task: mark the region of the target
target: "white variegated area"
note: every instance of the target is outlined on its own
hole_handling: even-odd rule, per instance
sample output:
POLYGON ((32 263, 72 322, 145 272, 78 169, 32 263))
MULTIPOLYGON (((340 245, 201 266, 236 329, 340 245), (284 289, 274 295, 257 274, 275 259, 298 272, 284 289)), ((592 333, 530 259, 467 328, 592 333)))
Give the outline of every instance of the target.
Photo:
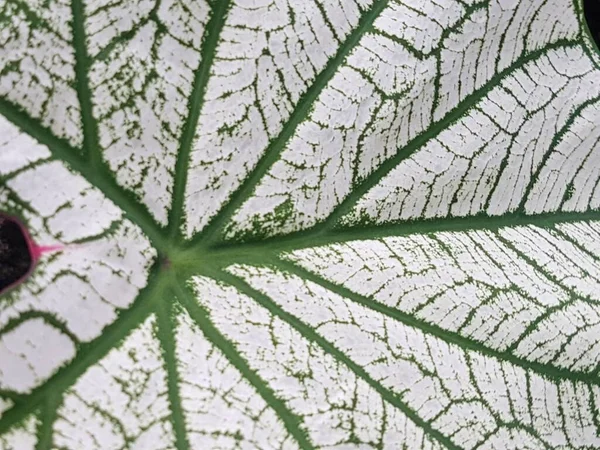
POLYGON ((209 342, 200 329, 185 312, 181 311, 177 319, 176 336, 176 352, 180 381, 179 385, 182 408, 185 414, 187 437, 191 448, 200 449, 271 449, 292 450, 299 449, 298 445, 285 429, 282 421, 241 374, 214 345, 209 342))
POLYGON ((523 204, 527 214, 560 211, 585 211, 600 205, 600 193, 597 188, 600 111, 598 104, 600 97, 600 71, 586 55, 581 47, 553 50, 530 62, 505 79, 455 124, 447 128, 399 164, 358 202, 351 214, 343 219, 345 223, 365 221, 380 223, 391 221, 474 215, 481 213, 496 216, 515 211, 523 204))
POLYGON ((200 304, 209 310, 212 321, 234 345, 250 366, 285 403, 291 413, 301 417, 303 428, 316 448, 348 448, 356 445, 362 448, 390 448, 401 442, 406 449, 439 449, 439 445, 428 437, 400 411, 380 396, 372 387, 316 344, 306 339, 302 334, 258 304, 250 297, 241 294, 232 287, 220 284, 209 278, 195 277, 193 281, 200 304))
POLYGON ((76 354, 75 343, 70 338, 55 327, 40 318, 34 318, 24 320, 15 327, 3 333, 0 337, 0 360, 3 364, 0 368, 0 389, 9 390, 21 393, 27 393, 50 377, 56 369, 72 359, 76 354))
POLYGON ((75 52, 73 46, 73 32, 70 25, 73 19, 70 0, 1 0, 0 5, 1 24, 0 35, 0 96, 37 120, 59 137, 66 139, 75 147, 83 143, 83 133, 81 123, 81 111, 76 89, 75 74, 75 52))
POLYGON ((129 307, 146 284, 149 270, 156 253, 138 227, 122 217, 123 213, 82 177, 70 171, 63 163, 49 159, 49 151, 2 118, 0 122, 0 174, 6 196, 0 196, 0 210, 16 213, 24 219, 33 238, 40 245, 64 245, 64 250, 44 255, 27 283, 3 296, 0 306, 0 389, 25 393, 40 385, 61 366, 75 356, 77 344, 90 341, 100 335, 104 327, 116 320, 118 311, 129 307), (11 323, 17 325, 5 333, 1 331, 11 323))
POLYGON ((179 0, 141 0, 121 2, 91 0, 85 3, 85 25, 88 35, 90 65, 89 80, 93 106, 93 115, 97 125, 98 139, 103 158, 115 174, 120 185, 135 192, 159 223, 166 225, 171 203, 175 165, 182 132, 188 113, 188 100, 191 94, 196 71, 201 63, 200 49, 204 38, 204 30, 210 14, 208 2, 201 0, 190 2, 179 0))
POLYGON ((600 364, 600 345, 595 337, 600 333, 600 247, 600 222, 561 224, 549 230, 533 226, 461 232, 448 232, 347 242, 292 252, 287 258, 327 280, 398 312, 481 343, 490 348, 508 352, 531 361, 536 361, 575 371, 596 372, 600 364))
MULTIPOLYGON (((395 394, 425 422, 460 448, 493 448, 499 445, 508 445, 513 448, 597 448, 600 444, 600 432, 595 422, 600 411, 595 406, 600 398, 598 385, 568 380, 555 381, 524 367, 462 347, 446 340, 443 333, 437 336, 352 301, 309 281, 271 269, 236 265, 231 271, 247 280, 250 285, 267 295, 280 307, 309 326, 367 372, 373 380, 395 394)), ((216 319, 223 328, 250 329, 257 320, 258 313, 248 314, 252 310, 244 308, 244 321, 229 323, 216 319)), ((408 436, 403 436, 400 442, 404 443, 408 436)))
POLYGON ((184 232, 189 237, 203 228, 250 173, 271 142, 288 126, 287 122, 296 108, 315 80, 358 24, 360 19, 373 4, 373 0, 274 0, 270 1, 234 0, 227 15, 214 60, 192 151, 186 191, 184 232))
POLYGON ((155 320, 152 315, 119 346, 113 349, 101 360, 87 370, 65 394, 57 413, 58 417, 53 425, 53 443, 56 448, 72 450, 92 449, 105 450, 132 448, 150 450, 166 450, 174 448, 174 437, 171 423, 169 402, 167 396, 167 375, 163 364, 159 342, 155 335, 155 320))
POLYGON ((481 196, 477 189, 490 189, 495 183, 489 174, 503 162, 501 150, 512 155, 502 175, 491 209, 497 214, 513 209, 530 178, 530 172, 548 150, 556 134, 579 104, 598 95, 598 74, 579 44, 568 42, 579 37, 580 29, 573 3, 560 0, 546 1, 499 1, 479 2, 466 6, 457 0, 426 0, 415 10, 401 2, 391 1, 374 23, 374 29, 366 34, 322 92, 306 120, 300 124, 280 156, 257 186, 253 194, 236 213, 227 229, 227 237, 263 236, 282 234, 310 227, 326 218, 352 191, 354 187, 390 158, 411 151, 415 138, 437 134, 439 126, 448 126, 459 117, 461 122, 444 130, 449 142, 417 151, 411 160, 404 161, 381 183, 400 184, 397 192, 390 188, 369 193, 355 214, 361 219, 370 214, 375 222, 390 220, 388 209, 414 218, 433 216, 410 209, 418 200, 403 201, 399 196, 406 191, 414 191, 413 197, 430 201, 432 210, 442 209, 459 189, 481 196), (462 110, 479 100, 480 109, 473 107, 474 120, 462 110), (429 195, 426 183, 429 178, 441 186, 429 195), (389 206, 372 206, 369 199, 373 196, 389 206), (467 173, 462 184, 459 169, 467 173), (513 127, 526 125, 519 133, 513 127), (485 143, 496 138, 488 148, 485 143))

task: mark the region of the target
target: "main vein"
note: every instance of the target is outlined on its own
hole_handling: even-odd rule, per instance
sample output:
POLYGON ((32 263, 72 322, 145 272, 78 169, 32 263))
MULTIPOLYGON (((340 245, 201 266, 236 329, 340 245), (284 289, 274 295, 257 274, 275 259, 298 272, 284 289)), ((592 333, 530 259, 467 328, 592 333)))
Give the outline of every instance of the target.
POLYGON ((261 261, 263 254, 272 254, 312 247, 323 246, 358 240, 372 240, 395 236, 404 236, 430 234, 444 232, 458 232, 478 230, 496 230, 507 227, 528 226, 533 225, 543 228, 553 228, 556 224, 586 221, 600 221, 600 210, 589 210, 582 212, 561 212, 532 215, 526 215, 518 212, 497 216, 490 216, 483 214, 475 216, 445 218, 400 222, 381 225, 375 224, 349 228, 312 229, 290 235, 266 239, 262 241, 240 242, 228 242, 207 246, 196 246, 173 253, 173 262, 177 267, 199 268, 205 264, 220 267, 237 262, 248 262, 261 261))
MULTIPOLYGON (((163 354, 164 363, 167 374, 167 380, 168 396, 171 407, 171 415, 175 437, 175 445, 178 450, 185 450, 190 448, 189 441, 185 424, 185 420, 178 383, 180 382, 180 377, 178 372, 177 361, 175 334, 174 314, 173 303, 164 299, 157 305, 156 314, 158 325, 157 338, 159 339, 163 354)), ((175 298, 178 294, 171 289, 169 292, 171 298, 175 298)))
POLYGON ((73 19, 72 25, 73 35, 73 46, 75 55, 76 90, 81 110, 81 117, 83 132, 83 154, 91 166, 99 167, 102 163, 102 159, 101 150, 98 143, 98 133, 97 124, 94 118, 93 113, 92 94, 89 85, 88 73, 89 61, 87 50, 87 37, 85 31, 85 23, 84 6, 82 1, 72 0, 71 3, 73 19))
POLYGON ((199 66, 196 72, 191 95, 188 105, 189 114, 183 128, 175 170, 175 174, 172 203, 169 218, 169 234, 172 239, 180 237, 187 180, 190 156, 196 129, 204 101, 204 97, 210 76, 210 71, 216 54, 219 37, 224 26, 228 9, 230 4, 230 0, 221 0, 214 2, 216 6, 206 28, 206 33, 202 47, 199 66))

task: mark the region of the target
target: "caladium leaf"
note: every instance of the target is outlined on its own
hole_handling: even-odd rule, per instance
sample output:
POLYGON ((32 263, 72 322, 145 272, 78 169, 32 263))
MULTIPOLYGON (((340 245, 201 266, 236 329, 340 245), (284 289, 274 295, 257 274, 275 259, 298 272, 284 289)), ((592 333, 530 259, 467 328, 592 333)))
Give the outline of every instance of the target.
POLYGON ((0 212, 3 250, 29 249, 10 263, 29 262, 0 284, 0 448, 120 449, 475 448, 600 448, 600 171, 600 53, 589 32, 580 0, 288 0, 36 1, 0 0, 0 212))

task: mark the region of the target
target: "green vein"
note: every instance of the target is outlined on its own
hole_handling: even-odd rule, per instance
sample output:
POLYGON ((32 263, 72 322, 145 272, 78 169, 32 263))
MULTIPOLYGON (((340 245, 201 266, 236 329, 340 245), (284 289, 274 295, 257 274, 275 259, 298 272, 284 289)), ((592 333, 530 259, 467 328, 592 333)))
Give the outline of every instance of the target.
POLYGON ((98 141, 98 135, 97 124, 93 115, 92 94, 89 85, 88 74, 89 60, 87 50, 87 39, 85 31, 85 18, 83 0, 72 0, 71 5, 73 18, 72 22, 73 38, 73 46, 75 53, 76 90, 81 110, 81 118, 83 129, 83 151, 84 156, 89 162, 90 166, 95 167, 102 165, 102 157, 98 141))
POLYGON ((27 134, 49 148, 56 158, 61 160, 68 164, 76 170, 85 169, 85 162, 80 155, 80 150, 72 146, 67 140, 57 137, 47 128, 43 126, 36 120, 30 117, 17 106, 13 104, 4 98, 0 98, 0 113, 8 120, 27 134))
POLYGON ((315 344, 349 368, 356 376, 364 381, 380 395, 383 399, 398 409, 404 414, 429 436, 440 443, 444 447, 452 450, 459 449, 450 439, 434 428, 430 423, 425 421, 396 394, 372 378, 361 366, 357 364, 336 347, 308 326, 294 316, 283 310, 266 295, 256 290, 243 280, 226 272, 221 272, 214 277, 234 287, 240 292, 250 297, 274 315, 288 324, 309 341, 315 344))
POLYGON ((169 217, 169 231, 172 239, 180 238, 186 187, 190 155, 196 128, 204 102, 204 97, 209 79, 211 70, 216 53, 220 35, 226 20, 226 16, 231 0, 220 0, 215 2, 216 7, 206 27, 206 33, 202 46, 200 63, 195 75, 192 91, 188 105, 189 114, 182 130, 182 134, 176 163, 172 205, 169 217))
POLYGON ((526 370, 530 370, 556 382, 567 380, 600 386, 600 379, 597 373, 591 373, 575 372, 547 364, 525 360, 511 353, 496 350, 481 343, 464 337, 457 333, 442 328, 434 324, 426 322, 400 310, 393 308, 361 295, 345 287, 328 280, 291 262, 280 259, 272 263, 274 267, 316 284, 334 293, 352 301, 370 310, 381 314, 408 326, 419 330, 426 334, 440 339, 450 344, 455 345, 466 351, 474 351, 486 356, 513 364, 526 370))
POLYGON ((45 322, 53 327, 69 338, 72 342, 76 343, 80 340, 69 330, 64 322, 58 320, 53 314, 43 311, 25 311, 18 316, 8 321, 0 330, 0 338, 18 327, 22 324, 31 320, 37 319, 41 319, 45 322))
MULTIPOLYGON (((118 46, 123 45, 123 43, 132 40, 139 31, 141 29, 152 20, 155 20, 151 15, 152 11, 157 7, 156 7, 143 18, 132 28, 118 35, 100 49, 98 53, 92 57, 88 59, 89 69, 93 63, 107 60, 113 53, 118 46)), ((96 15, 102 8, 99 8, 95 12, 96 15)))
MULTIPOLYGON (((128 206, 122 209, 127 214, 134 211, 138 217, 134 222, 140 226, 162 253, 166 252, 166 247, 163 243, 162 234, 154 219, 148 211, 146 207, 142 205, 136 194, 127 190, 116 182, 115 176, 105 162, 102 153, 102 149, 99 142, 98 125, 93 113, 92 94, 89 83, 88 71, 91 66, 91 60, 87 52, 87 39, 85 31, 85 17, 83 0, 72 0, 73 27, 73 45, 75 53, 76 90, 81 109, 84 140, 83 144, 84 156, 88 164, 88 173, 97 174, 98 179, 105 183, 105 187, 101 188, 106 195, 108 187, 112 188, 110 199, 120 206, 119 202, 115 201, 117 196, 127 200, 128 206)), ((161 3, 157 1, 156 8, 161 3)), ((87 175, 83 175, 91 182, 87 175)))
MULTIPOLYGON (((164 299, 157 307, 156 315, 158 325, 157 336, 160 342, 167 373, 168 396, 171 407, 173 428, 175 433, 175 445, 178 450, 190 449, 185 426, 185 420, 182 408, 178 384, 180 380, 177 365, 176 348, 174 332, 175 328, 173 315, 174 313, 173 304, 170 299, 164 299)), ((175 293, 167 290, 173 299, 175 298, 175 293)))
POLYGON ((387 5, 388 0, 375 0, 371 9, 362 16, 357 26, 350 34, 339 49, 335 56, 329 60, 325 67, 315 79, 311 86, 301 98, 278 136, 272 140, 253 170, 233 193, 223 208, 214 216, 204 230, 189 242, 212 242, 219 239, 219 234, 238 208, 251 193, 265 174, 278 159, 286 144, 293 135, 297 127, 310 113, 312 106, 350 52, 358 43, 361 38, 371 27, 373 23, 387 5))
POLYGON ((36 450, 53 450, 53 426, 58 414, 58 410, 62 401, 62 397, 60 393, 56 392, 50 392, 46 397, 39 417, 41 421, 41 425, 38 430, 38 440, 36 446, 36 450))
POLYGON ((150 273, 150 283, 144 289, 130 308, 120 312, 118 318, 110 325, 105 328, 100 336, 92 341, 78 346, 75 359, 60 369, 43 384, 35 389, 29 394, 17 394, 11 395, 11 399, 15 402, 15 406, 2 415, 0 422, 0 435, 12 426, 22 420, 26 415, 30 414, 51 395, 63 392, 73 385, 82 374, 86 372, 88 368, 99 361, 134 329, 140 325, 152 312, 149 305, 157 301, 166 284, 164 276, 159 275, 156 269, 150 273))
POLYGON ((475 216, 390 223, 385 225, 366 225, 362 227, 344 228, 328 230, 321 229, 317 232, 313 229, 290 235, 270 238, 263 241, 242 243, 236 242, 221 243, 210 247, 191 247, 172 254, 175 267, 195 267, 199 269, 207 265, 215 267, 223 267, 238 261, 259 261, 265 253, 276 253, 358 240, 369 240, 397 236, 408 236, 418 234, 428 234, 440 232, 459 232, 479 230, 497 230, 501 228, 534 225, 543 228, 553 228, 556 224, 589 221, 600 221, 600 210, 594 211, 552 213, 526 216, 517 212, 500 216, 489 216, 482 214, 475 216))
POLYGON ((24 113, 16 109, 16 107, 4 99, 0 99, 0 113, 8 120, 42 144, 47 146, 54 158, 63 162, 86 179, 90 184, 97 188, 122 211, 125 217, 140 227, 145 234, 151 241, 153 246, 161 253, 166 253, 169 246, 167 241, 146 208, 136 201, 133 193, 126 192, 115 182, 113 177, 106 168, 92 167, 79 155, 79 151, 70 145, 67 141, 55 136, 47 129, 24 113))
POLYGON ((270 408, 272 408, 281 420, 289 434, 293 437, 301 449, 315 449, 302 427, 302 420, 288 409, 284 402, 276 396, 274 392, 256 373, 239 353, 234 345, 221 334, 211 321, 207 313, 197 302, 190 291, 180 282, 175 281, 180 302, 190 316, 201 329, 207 339, 211 342, 213 346, 219 349, 228 360, 256 390, 270 408))

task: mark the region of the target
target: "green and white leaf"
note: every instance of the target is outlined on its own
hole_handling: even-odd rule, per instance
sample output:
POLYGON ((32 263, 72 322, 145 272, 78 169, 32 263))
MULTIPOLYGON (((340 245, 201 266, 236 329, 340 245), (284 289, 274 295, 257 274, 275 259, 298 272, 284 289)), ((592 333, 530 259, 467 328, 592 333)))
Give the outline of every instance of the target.
POLYGON ((0 0, 0 209, 21 217, 37 243, 66 245, 65 250, 44 256, 27 282, 0 297, 0 449, 309 449, 313 448, 434 449, 600 449, 600 53, 589 37, 579 0, 207 0, 189 1, 0 0))

